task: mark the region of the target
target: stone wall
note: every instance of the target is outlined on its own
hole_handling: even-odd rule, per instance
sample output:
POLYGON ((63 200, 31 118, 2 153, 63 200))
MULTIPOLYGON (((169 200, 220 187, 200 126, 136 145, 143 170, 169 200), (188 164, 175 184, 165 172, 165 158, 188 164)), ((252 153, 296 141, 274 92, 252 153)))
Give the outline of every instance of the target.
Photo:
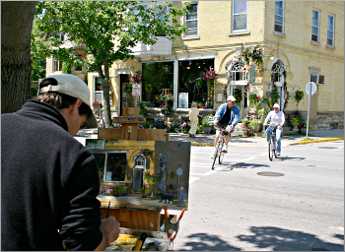
POLYGON ((316 118, 315 125, 317 129, 343 129, 344 127, 344 112, 318 112, 316 116, 316 118))

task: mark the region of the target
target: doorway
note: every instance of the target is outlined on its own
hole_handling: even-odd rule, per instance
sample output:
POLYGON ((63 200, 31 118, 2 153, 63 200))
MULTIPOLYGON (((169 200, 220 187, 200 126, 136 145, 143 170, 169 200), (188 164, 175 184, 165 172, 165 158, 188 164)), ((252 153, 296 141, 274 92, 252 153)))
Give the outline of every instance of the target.
POLYGON ((129 75, 127 74, 120 74, 120 116, 122 116, 123 115, 124 107, 126 107, 130 106, 129 101, 129 96, 131 96, 131 88, 129 80, 129 75))

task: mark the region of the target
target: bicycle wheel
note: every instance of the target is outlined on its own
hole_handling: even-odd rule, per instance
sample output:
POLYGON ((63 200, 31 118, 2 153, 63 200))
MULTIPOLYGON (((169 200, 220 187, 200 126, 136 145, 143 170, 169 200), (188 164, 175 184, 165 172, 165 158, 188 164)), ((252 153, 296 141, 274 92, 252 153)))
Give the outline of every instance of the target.
POLYGON ((272 161, 273 159, 273 148, 272 139, 270 139, 270 141, 268 143, 268 148, 269 160, 272 161))
POLYGON ((219 152, 218 159, 218 164, 222 164, 222 162, 224 158, 225 153, 221 150, 223 150, 224 142, 224 140, 222 140, 219 144, 219 149, 218 154, 219 152))
POLYGON ((214 166, 218 156, 219 156, 220 152, 219 153, 219 148, 220 142, 218 142, 215 148, 214 156, 213 161, 212 168, 210 169, 214 170, 214 166))

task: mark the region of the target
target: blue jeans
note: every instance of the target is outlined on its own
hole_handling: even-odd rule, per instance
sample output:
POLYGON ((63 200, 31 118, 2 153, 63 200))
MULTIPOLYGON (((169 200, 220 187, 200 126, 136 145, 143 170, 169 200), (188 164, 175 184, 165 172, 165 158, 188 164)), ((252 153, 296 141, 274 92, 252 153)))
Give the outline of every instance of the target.
MULTIPOLYGON (((276 150, 279 154, 281 151, 281 141, 282 129, 277 128, 276 131, 276 140, 277 146, 276 145, 276 150)), ((271 136, 274 128, 269 126, 266 130, 267 141, 270 141, 271 136)))

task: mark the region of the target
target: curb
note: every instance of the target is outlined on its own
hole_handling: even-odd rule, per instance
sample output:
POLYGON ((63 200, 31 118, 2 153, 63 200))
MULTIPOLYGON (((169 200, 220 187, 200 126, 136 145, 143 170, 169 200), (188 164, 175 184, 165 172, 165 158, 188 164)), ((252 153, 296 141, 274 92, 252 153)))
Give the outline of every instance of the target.
POLYGON ((290 145, 300 145, 314 143, 331 142, 335 141, 344 140, 344 137, 331 137, 329 138, 323 138, 317 139, 305 138, 295 143, 291 143, 290 145))

